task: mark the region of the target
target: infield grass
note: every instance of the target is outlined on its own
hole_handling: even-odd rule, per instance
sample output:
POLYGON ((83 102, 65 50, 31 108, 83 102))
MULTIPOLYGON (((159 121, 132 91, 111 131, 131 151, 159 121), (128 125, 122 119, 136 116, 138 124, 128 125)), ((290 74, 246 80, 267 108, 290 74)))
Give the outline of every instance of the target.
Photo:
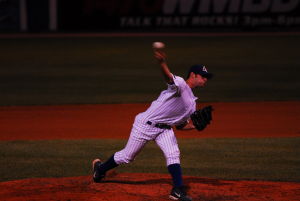
MULTIPOLYGON (((284 181, 300 182, 300 149, 299 151, 300 138, 279 138, 243 139, 179 139, 179 143, 181 151, 183 171, 184 175, 194 175, 194 176, 237 180, 261 180, 284 181)), ((41 177, 62 177, 86 175, 91 175, 91 162, 94 158, 99 157, 106 159, 125 145, 126 141, 122 140, 94 140, 60 140, 38 141, 4 141, 0 142, 0 181, 17 180, 17 179, 41 177)), ((115 170, 118 172, 167 173, 164 156, 155 143, 149 142, 133 163, 120 166, 115 170)))

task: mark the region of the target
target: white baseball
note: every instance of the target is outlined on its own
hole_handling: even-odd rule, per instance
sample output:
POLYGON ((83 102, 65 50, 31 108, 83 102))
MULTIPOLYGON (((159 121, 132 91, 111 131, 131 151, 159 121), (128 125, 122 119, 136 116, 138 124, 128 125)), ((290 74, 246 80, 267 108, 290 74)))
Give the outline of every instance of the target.
POLYGON ((154 42, 152 45, 153 48, 156 49, 163 49, 165 46, 166 45, 162 42, 154 42))

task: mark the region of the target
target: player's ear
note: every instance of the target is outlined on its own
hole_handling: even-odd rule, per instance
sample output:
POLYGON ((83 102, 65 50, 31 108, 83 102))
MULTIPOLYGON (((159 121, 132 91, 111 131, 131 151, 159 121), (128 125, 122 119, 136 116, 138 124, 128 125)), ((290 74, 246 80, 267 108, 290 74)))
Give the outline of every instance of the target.
POLYGON ((196 76, 197 75, 193 72, 190 72, 187 78, 188 79, 194 79, 196 76))

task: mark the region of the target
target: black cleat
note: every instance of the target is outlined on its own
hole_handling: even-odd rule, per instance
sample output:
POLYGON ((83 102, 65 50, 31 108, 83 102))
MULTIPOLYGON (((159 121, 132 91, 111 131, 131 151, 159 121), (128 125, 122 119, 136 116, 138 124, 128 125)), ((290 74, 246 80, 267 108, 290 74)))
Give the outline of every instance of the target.
POLYGON ((182 188, 184 187, 173 187, 169 196, 169 198, 173 200, 186 201, 192 201, 192 199, 188 196, 187 195, 184 189, 182 188))
POLYGON ((93 170, 93 179, 95 183, 97 183, 101 182, 101 181, 105 176, 105 174, 101 174, 99 171, 99 169, 102 164, 101 160, 100 159, 96 159, 92 162, 93 170))

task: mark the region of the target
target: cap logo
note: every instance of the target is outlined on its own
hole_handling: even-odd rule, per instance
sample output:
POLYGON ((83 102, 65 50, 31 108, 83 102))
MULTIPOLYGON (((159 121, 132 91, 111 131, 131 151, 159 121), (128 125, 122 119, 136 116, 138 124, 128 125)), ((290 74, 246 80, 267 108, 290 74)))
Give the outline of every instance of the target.
POLYGON ((206 72, 207 74, 208 72, 205 66, 203 66, 202 71, 206 72))

